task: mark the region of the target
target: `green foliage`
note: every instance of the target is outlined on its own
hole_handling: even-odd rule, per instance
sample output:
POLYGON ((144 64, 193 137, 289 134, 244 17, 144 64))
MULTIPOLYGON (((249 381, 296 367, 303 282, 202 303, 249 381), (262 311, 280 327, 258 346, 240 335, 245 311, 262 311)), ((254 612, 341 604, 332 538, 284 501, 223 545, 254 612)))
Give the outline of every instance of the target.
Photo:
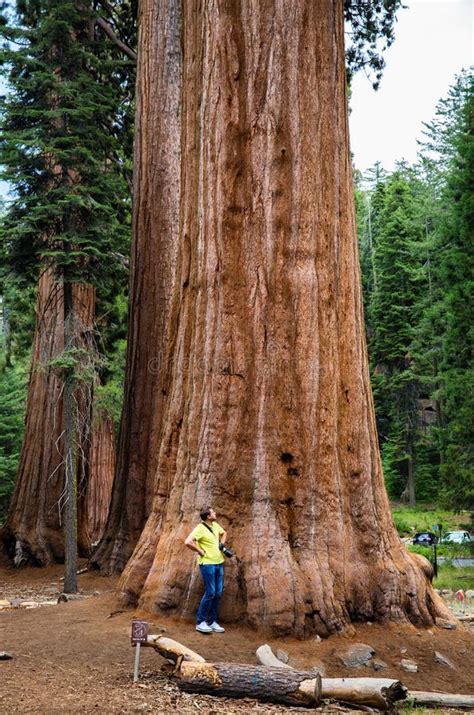
POLYGON ((422 286, 418 272, 420 244, 423 238, 423 228, 419 218, 418 181, 407 167, 400 167, 397 171, 376 185, 374 199, 376 209, 373 224, 373 250, 372 263, 373 277, 368 301, 371 326, 369 345, 383 464, 390 494, 400 495, 415 469, 415 444, 418 438, 418 402, 420 387, 411 354, 414 328, 419 317, 419 299, 422 286))
POLYGON ((122 151, 116 128, 120 121, 121 75, 115 68, 124 62, 110 55, 91 33, 93 10, 71 0, 18 3, 17 23, 8 25, 4 32, 11 41, 2 52, 2 62, 7 69, 10 91, 2 101, 2 129, 0 141, 0 158, 3 169, 2 178, 10 183, 14 190, 14 197, 3 220, 2 231, 3 244, 8 246, 8 257, 13 268, 23 273, 29 269, 36 275, 39 265, 52 264, 65 281, 99 283, 122 268, 120 261, 114 260, 114 254, 127 245, 126 215, 128 211, 127 188, 118 166, 122 151))
POLYGON ((4 365, 0 367, 0 524, 4 519, 13 487, 22 442, 24 413, 26 400, 27 371, 26 363, 12 366, 8 369, 4 365))
POLYGON ((470 589, 474 589, 474 567, 470 566, 456 567, 449 563, 444 562, 438 565, 438 576, 434 579, 433 584, 437 589, 450 589, 454 592, 461 588, 465 591, 470 589))
POLYGON ((435 434, 440 455, 441 496, 446 503, 456 508, 472 508, 474 504, 474 482, 473 478, 474 446, 474 329, 472 318, 474 291, 474 80, 471 72, 463 72, 457 79, 446 99, 439 103, 435 120, 426 129, 426 141, 423 146, 425 172, 434 190, 438 210, 434 212, 429 242, 432 259, 430 269, 434 289, 421 330, 420 343, 430 350, 433 371, 437 372, 434 384, 434 395, 440 406, 441 421, 435 434), (437 329, 435 341, 431 329, 437 329))
MULTIPOLYGON (((470 544, 437 544, 437 556, 446 559, 450 562, 454 559, 458 559, 473 558, 473 546, 470 544)), ((408 550, 412 552, 421 554, 430 560, 433 560, 433 547, 416 545, 409 545, 408 550)))
POLYGON ((350 27, 350 42, 346 54, 347 71, 349 80, 355 72, 363 68, 376 75, 373 85, 376 90, 379 85, 385 64, 383 53, 394 41, 394 28, 397 12, 402 6, 402 0, 354 0, 344 0, 345 19, 350 27))
POLYGON ((361 260, 365 315, 372 383, 384 472, 389 493, 394 498, 408 495, 407 486, 414 485, 417 498, 423 501, 444 500, 445 504, 458 509, 471 508, 474 503, 474 370, 472 360, 474 352, 472 310, 473 296, 474 194, 473 83, 472 72, 466 71, 457 78, 447 97, 439 103, 435 119, 427 125, 419 163, 412 168, 403 163, 390 175, 385 174, 377 163, 364 179, 358 177, 355 194, 361 260))
POLYGON ((439 508, 435 506, 424 505, 423 508, 413 508, 406 506, 396 505, 392 505, 392 515, 396 527, 400 536, 413 536, 416 531, 433 531, 433 524, 441 524, 443 533, 453 530, 457 530, 465 528, 465 524, 469 517, 467 512, 459 513, 450 510, 439 508))
MULTIPOLYGON (((78 3, 73 0, 19 0, 15 3, 1 3, 0 33, 5 41, 0 53, 3 77, 7 84, 7 94, 1 98, 0 162, 3 179, 10 184, 11 201, 5 205, 0 223, 0 288, 4 344, 1 348, 3 386, 12 384, 31 344, 34 330, 36 284, 41 271, 51 265, 67 291, 73 283, 93 283, 96 287, 97 320, 91 335, 80 339, 40 369, 57 371, 62 377, 73 374, 75 381, 96 384, 98 377, 113 397, 104 402, 117 417, 121 393, 126 325, 126 292, 131 215, 131 175, 134 105, 135 66, 103 32, 95 21, 99 10, 122 41, 133 47, 136 43, 136 0, 104 3, 78 3)), ((20 410, 11 408, 10 440, 0 476, 0 508, 5 508, 17 463, 23 428, 22 420, 14 419, 20 410)))

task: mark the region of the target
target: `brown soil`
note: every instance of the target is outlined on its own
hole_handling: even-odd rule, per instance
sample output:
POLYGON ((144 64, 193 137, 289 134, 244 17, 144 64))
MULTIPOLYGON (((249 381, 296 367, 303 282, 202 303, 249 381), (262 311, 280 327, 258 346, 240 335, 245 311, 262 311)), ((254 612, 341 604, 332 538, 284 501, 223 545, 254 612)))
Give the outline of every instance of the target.
MULTIPOLYGON (((80 592, 90 596, 86 599, 31 609, 17 609, 0 612, 0 651, 8 651, 14 659, 0 662, 0 711, 2 715, 21 713, 48 715, 54 713, 206 713, 293 712, 300 709, 258 703, 253 700, 234 700, 182 694, 160 670, 165 661, 150 649, 142 649, 140 682, 133 686, 132 677, 134 651, 130 644, 130 619, 138 612, 126 611, 109 617, 110 613, 118 609, 114 589, 116 580, 88 572, 78 577, 80 592)), ((140 613, 151 623, 151 633, 165 627, 166 634, 199 652, 208 660, 255 663, 255 648, 264 642, 287 651, 291 664, 301 669, 309 668, 317 661, 324 664, 326 676, 375 676, 370 667, 351 669, 340 664, 339 655, 353 642, 365 642, 375 649, 377 657, 389 666, 378 675, 400 679, 411 690, 433 690, 474 694, 474 675, 471 654, 473 634, 460 626, 454 631, 439 629, 419 630, 406 626, 359 625, 352 637, 332 637, 322 642, 272 638, 241 626, 229 625, 225 634, 208 636, 196 633, 192 624, 140 613), (401 670, 399 664, 401 657, 416 660, 420 672, 413 674, 401 670), (436 649, 455 663, 455 671, 433 661, 436 649)), ((15 570, 3 561, 0 565, 0 598, 19 598, 38 601, 55 599, 61 588, 62 567, 15 570)), ((327 713, 335 708, 325 706, 327 713)))

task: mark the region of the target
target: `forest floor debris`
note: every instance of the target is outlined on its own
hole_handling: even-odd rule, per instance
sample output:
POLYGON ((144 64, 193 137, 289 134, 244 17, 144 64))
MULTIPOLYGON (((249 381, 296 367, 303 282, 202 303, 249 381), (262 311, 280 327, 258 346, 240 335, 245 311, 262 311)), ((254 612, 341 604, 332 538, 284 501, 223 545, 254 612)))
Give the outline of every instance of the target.
MULTIPOLYGON (((166 631, 166 635, 176 639, 210 659, 256 664, 256 647, 267 640, 275 651, 285 649, 291 666, 300 669, 311 668, 316 659, 322 662, 329 677, 371 676, 376 658, 385 662, 384 677, 400 679, 409 690, 435 690, 456 693, 474 694, 474 666, 470 655, 474 641, 473 624, 453 630, 433 628, 420 631, 408 626, 385 626, 361 624, 352 638, 337 636, 319 641, 312 638, 304 642, 289 638, 275 638, 244 627, 229 625, 219 638, 200 636, 192 625, 159 616, 130 611, 118 612, 115 590, 117 579, 102 577, 94 572, 86 572, 78 577, 80 592, 92 597, 59 604, 55 607, 28 609, 10 609, 0 613, 0 647, 13 656, 12 660, 0 662, 0 714, 48 715, 78 713, 202 713, 223 715, 257 713, 309 712, 304 709, 259 703, 249 698, 234 700, 182 693, 161 670, 164 660, 151 649, 143 649, 139 682, 133 686, 132 677, 134 652, 130 644, 130 630, 132 615, 139 615, 150 622, 150 632, 166 631), (358 669, 345 667, 339 658, 351 646, 362 641, 375 650, 375 658, 358 669), (406 656, 418 662, 418 673, 407 673, 400 668, 400 648, 406 649, 406 656), (435 651, 443 654, 455 665, 455 671, 434 660, 435 651)), ((4 559, 0 563, 0 599, 9 600, 16 598, 38 602, 51 600, 53 593, 61 593, 62 567, 14 569, 4 559)), ((324 706, 324 713, 341 712, 341 706, 324 706)))

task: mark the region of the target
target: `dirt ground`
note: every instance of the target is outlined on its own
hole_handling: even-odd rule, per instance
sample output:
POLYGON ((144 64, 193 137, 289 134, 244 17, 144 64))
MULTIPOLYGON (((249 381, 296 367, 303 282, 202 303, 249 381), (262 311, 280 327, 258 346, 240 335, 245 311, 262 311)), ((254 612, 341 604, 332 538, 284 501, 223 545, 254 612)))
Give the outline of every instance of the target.
MULTIPOLYGON (((80 592, 88 597, 81 600, 29 609, 0 610, 0 651, 6 651, 14 657, 10 660, 0 660, 0 715, 24 714, 87 713, 203 713, 209 715, 227 713, 267 713, 298 712, 304 709, 264 704, 249 699, 234 700, 184 694, 160 671, 165 661, 151 649, 142 649, 140 682, 134 685, 132 679, 134 652, 130 644, 130 626, 133 615, 141 615, 151 623, 151 633, 165 629, 166 635, 179 641, 200 653, 208 660, 256 663, 254 649, 266 641, 275 651, 280 648, 288 652, 290 664, 300 669, 310 669, 316 662, 323 663, 327 677, 381 676, 400 679, 410 690, 432 690, 474 694, 474 673, 472 660, 473 632, 460 626, 452 631, 435 628, 421 631, 405 626, 360 625, 353 637, 335 636, 320 642, 313 640, 275 639, 242 626, 228 625, 224 634, 202 635, 195 632, 193 624, 131 611, 109 615, 118 609, 114 590, 116 581, 88 571, 78 577, 80 592), (377 654, 373 658, 385 661, 388 667, 376 674, 370 667, 347 668, 340 661, 340 655, 355 641, 371 645, 377 654), (401 658, 413 659, 418 663, 419 673, 409 673, 400 668, 401 658), (435 649, 454 662, 455 670, 434 661, 435 649)), ((0 599, 56 600, 61 587, 62 566, 56 566, 45 569, 14 569, 4 561, 0 561, 0 599)), ((346 711, 343 707, 325 706, 324 713, 346 711)))

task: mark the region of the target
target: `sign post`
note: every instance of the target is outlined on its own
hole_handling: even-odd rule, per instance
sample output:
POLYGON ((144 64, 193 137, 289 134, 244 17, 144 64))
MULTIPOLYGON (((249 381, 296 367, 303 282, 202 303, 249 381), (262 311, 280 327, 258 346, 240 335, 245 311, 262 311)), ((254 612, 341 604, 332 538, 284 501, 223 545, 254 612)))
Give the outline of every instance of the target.
MULTIPOLYGON (((436 577, 438 576, 438 572, 437 549, 437 543, 436 540, 433 544, 433 564, 434 576, 436 577)), ((442 524, 433 524, 433 530, 438 532, 437 541, 440 542, 441 540, 442 528, 442 524)))
POLYGON ((132 646, 134 645, 136 649, 135 652, 135 658, 133 682, 135 683, 138 681, 141 644, 147 642, 149 627, 148 622, 137 619, 132 619, 132 627, 131 638, 132 646))

